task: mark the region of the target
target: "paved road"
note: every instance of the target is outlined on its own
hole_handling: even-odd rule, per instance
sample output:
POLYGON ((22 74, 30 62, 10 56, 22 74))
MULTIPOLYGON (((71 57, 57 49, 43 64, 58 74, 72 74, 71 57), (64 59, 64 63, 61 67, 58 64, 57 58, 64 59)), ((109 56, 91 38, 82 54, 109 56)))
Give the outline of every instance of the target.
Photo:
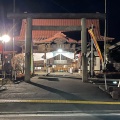
POLYGON ((30 83, 22 82, 18 84, 7 84, 6 87, 7 89, 3 91, 0 91, 0 113, 1 113, 0 117, 4 119, 7 119, 7 117, 3 118, 6 114, 10 119, 14 118, 19 119, 25 118, 22 116, 26 116, 26 119, 32 119, 32 117, 35 119, 39 118, 39 116, 41 120, 46 115, 45 120, 49 119, 49 118, 53 119, 53 120, 58 118, 61 119, 72 119, 79 118, 87 120, 90 118, 93 120, 104 120, 107 118, 110 120, 115 117, 115 120, 120 119, 120 100, 113 100, 110 95, 100 90, 97 85, 89 83, 83 83, 79 77, 80 76, 74 75, 69 75, 71 76, 65 75, 58 75, 58 74, 54 76, 55 75, 46 76, 42 75, 36 76, 32 78, 30 83), (15 117, 16 114, 21 116, 15 117))

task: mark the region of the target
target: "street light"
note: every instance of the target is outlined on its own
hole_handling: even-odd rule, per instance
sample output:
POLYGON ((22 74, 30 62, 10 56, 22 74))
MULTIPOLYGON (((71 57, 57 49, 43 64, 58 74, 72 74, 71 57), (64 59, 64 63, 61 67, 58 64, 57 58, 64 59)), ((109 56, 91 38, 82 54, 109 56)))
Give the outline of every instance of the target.
POLYGON ((10 40, 10 36, 9 36, 6 34, 4 35, 1 37, 0 36, 0 40, 4 43, 11 41, 10 40))
MULTIPOLYGON (((10 36, 9 36, 6 34, 0 37, 0 41, 2 42, 2 72, 4 69, 4 47, 5 43, 10 41, 10 36)), ((5 79, 5 75, 4 73, 4 77, 5 79)))
MULTIPOLYGON (((3 46, 2 50, 2 54, 4 54, 4 49, 5 43, 10 41, 10 36, 6 34, 4 35, 1 37, 0 36, 0 40, 2 43, 2 48, 3 46)), ((3 56, 4 58, 4 55, 3 56)))

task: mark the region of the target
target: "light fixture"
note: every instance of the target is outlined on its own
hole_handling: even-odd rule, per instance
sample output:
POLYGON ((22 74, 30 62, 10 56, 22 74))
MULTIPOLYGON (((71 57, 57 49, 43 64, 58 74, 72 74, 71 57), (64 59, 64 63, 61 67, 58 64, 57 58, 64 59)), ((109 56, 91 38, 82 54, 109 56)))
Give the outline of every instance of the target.
POLYGON ((60 53, 64 50, 61 49, 56 50, 60 53))
POLYGON ((9 36, 7 34, 3 35, 0 39, 3 41, 1 42, 9 42, 10 40, 10 36, 9 36))
POLYGON ((113 84, 118 84, 118 82, 117 81, 113 81, 113 84))

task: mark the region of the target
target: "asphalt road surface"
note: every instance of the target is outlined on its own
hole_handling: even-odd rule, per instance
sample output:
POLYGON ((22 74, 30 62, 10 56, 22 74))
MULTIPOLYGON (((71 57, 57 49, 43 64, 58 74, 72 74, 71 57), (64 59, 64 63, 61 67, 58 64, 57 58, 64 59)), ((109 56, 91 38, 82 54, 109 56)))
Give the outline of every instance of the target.
POLYGON ((105 120, 107 119, 112 120, 116 120, 120 119, 120 100, 113 100, 110 95, 104 92, 97 87, 99 86, 94 84, 88 83, 83 83, 79 77, 79 76, 74 75, 70 76, 66 75, 57 75, 53 76, 53 75, 48 76, 40 75, 32 78, 30 83, 22 82, 18 84, 16 84, 10 83, 5 85, 6 89, 0 91, 0 119, 5 120, 9 120, 7 119, 14 120, 28 120, 26 119, 33 120, 38 120, 36 119, 43 120, 58 120, 63 119, 61 120, 67 119, 72 120, 76 119, 93 120, 105 120))
POLYGON ((120 115, 118 114, 105 114, 107 113, 102 114, 98 114, 94 113, 95 114, 80 113, 69 113, 67 114, 16 114, 2 115, 1 114, 0 119, 5 120, 118 120, 120 119, 120 115))

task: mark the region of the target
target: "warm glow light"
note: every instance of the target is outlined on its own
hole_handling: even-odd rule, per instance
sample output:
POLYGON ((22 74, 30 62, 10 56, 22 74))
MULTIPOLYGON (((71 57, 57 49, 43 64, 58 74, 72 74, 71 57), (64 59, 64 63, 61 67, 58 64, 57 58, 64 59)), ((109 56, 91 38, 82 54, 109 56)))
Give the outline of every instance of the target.
POLYGON ((2 37, 0 37, 0 41, 2 41, 2 37))
POLYGON ((4 42, 9 42, 10 41, 10 37, 7 35, 3 35, 0 39, 4 42))
POLYGON ((61 52, 62 52, 62 49, 59 49, 56 51, 61 52))

